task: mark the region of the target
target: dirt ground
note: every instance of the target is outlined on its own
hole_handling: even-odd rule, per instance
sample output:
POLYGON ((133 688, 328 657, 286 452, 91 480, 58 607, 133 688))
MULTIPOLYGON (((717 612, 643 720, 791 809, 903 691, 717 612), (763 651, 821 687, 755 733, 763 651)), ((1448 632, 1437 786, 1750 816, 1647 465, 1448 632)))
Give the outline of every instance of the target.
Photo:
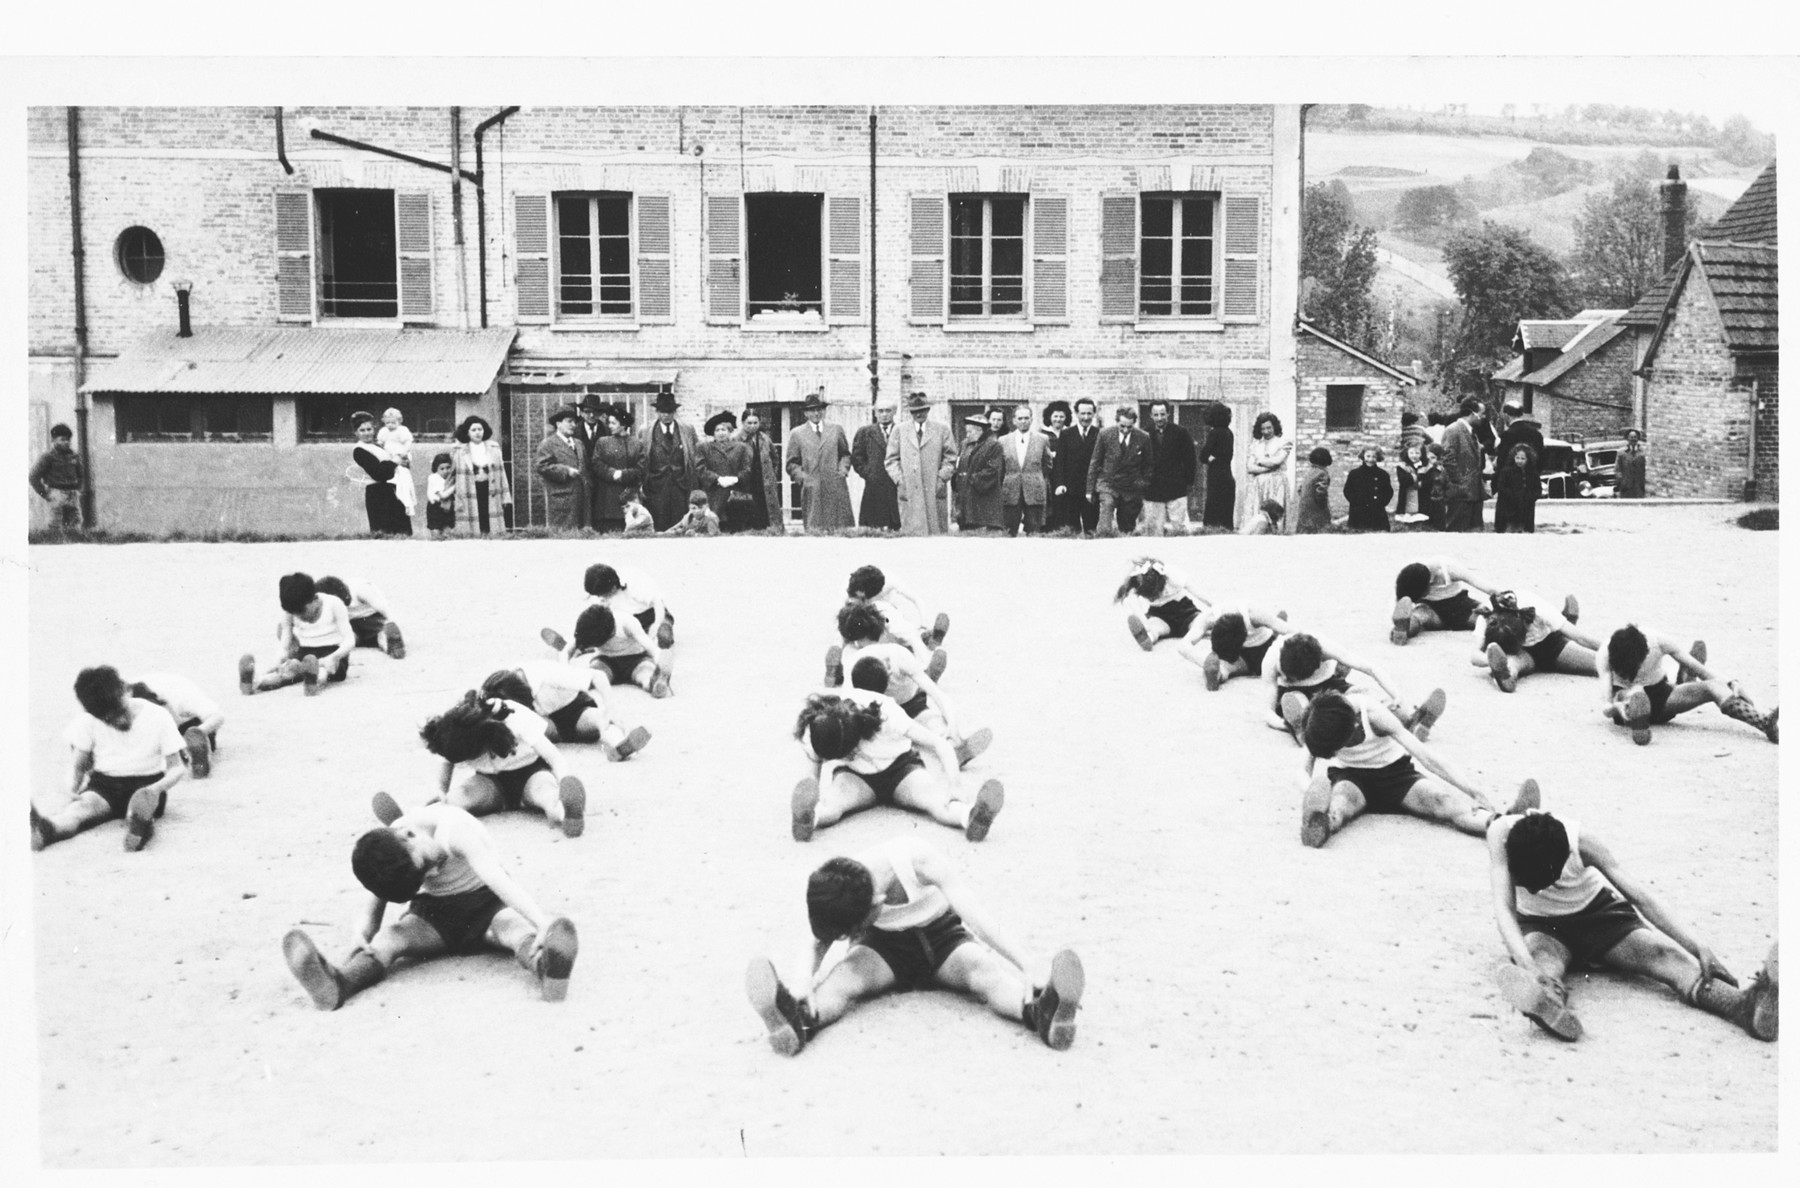
MULTIPOLYGON (((213 778, 181 785, 150 848, 125 855, 115 823, 33 856, 41 1151, 49 1168, 681 1157, 1291 1153, 1768 1152, 1776 1149, 1778 1052, 1650 984, 1603 974, 1572 979, 1588 1039, 1564 1047, 1505 1006, 1490 972, 1501 957, 1480 841, 1412 819, 1363 819, 1316 852, 1300 846, 1296 746, 1262 724, 1256 685, 1234 681, 1214 695, 1171 646, 1139 652, 1109 598, 1141 541, 755 540, 48 546, 30 550, 30 794, 50 805, 63 793, 72 675, 84 664, 185 672, 213 691, 229 715, 213 778), (362 895, 347 860, 377 788, 422 800, 435 770, 416 728, 491 670, 540 653, 538 627, 571 621, 585 565, 606 558, 659 578, 679 622, 675 698, 617 693, 617 715, 655 733, 645 753, 623 766, 574 747, 592 813, 586 837, 567 841, 527 813, 488 819, 524 885, 580 926, 582 951, 567 1002, 544 1005, 508 957, 464 957, 404 970, 333 1014, 314 1010, 281 961, 281 934, 303 924, 335 960, 349 947, 362 895), (741 987, 747 958, 768 953, 785 972, 806 940, 803 881, 815 864, 905 830, 941 844, 1039 960, 1063 945, 1080 952, 1089 981, 1074 1048, 1058 1054, 974 1004, 938 992, 889 997, 855 1012, 791 1061, 771 1053, 741 987), (971 772, 1005 779, 1008 804, 982 845, 919 817, 879 808, 794 844, 785 806, 799 763, 791 722, 819 670, 848 570, 870 560, 953 615, 946 689, 997 741, 971 772), (240 697, 233 687, 236 655, 270 648, 277 575, 294 568, 373 579, 394 603, 412 652, 403 662, 358 650, 347 686, 240 697)), ((1538 537, 1200 538, 1158 544, 1208 595, 1269 603, 1385 664, 1417 696, 1442 684, 1451 700, 1432 741, 1502 797, 1525 775, 1541 780, 1546 803, 1597 833, 1745 978, 1777 933, 1777 747, 1709 707, 1660 730, 1647 749, 1600 721, 1590 679, 1539 675, 1507 697, 1465 661, 1467 639, 1438 633, 1398 650, 1385 639, 1394 572, 1410 558, 1450 552, 1481 571, 1582 602, 1582 623, 1604 632, 1629 615, 1709 646, 1713 664, 1776 705, 1777 535, 1731 528, 1731 507, 1553 511, 1538 537)))

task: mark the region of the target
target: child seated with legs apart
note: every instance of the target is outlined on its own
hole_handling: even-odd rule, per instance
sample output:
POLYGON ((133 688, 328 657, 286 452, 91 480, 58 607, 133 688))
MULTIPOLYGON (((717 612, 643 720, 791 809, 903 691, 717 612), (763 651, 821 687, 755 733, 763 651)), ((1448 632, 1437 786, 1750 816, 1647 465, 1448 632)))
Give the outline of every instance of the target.
POLYGON ((384 651, 393 659, 403 659, 407 652, 399 625, 391 619, 389 609, 382 594, 372 583, 360 578, 349 581, 328 575, 317 579, 316 585, 319 592, 335 596, 345 603, 357 647, 373 648, 384 651))
POLYGON ((310 575, 297 572, 281 577, 277 594, 284 615, 278 620, 277 637, 282 657, 259 674, 252 654, 241 656, 238 668, 240 693, 247 695, 304 682, 306 696, 316 695, 321 686, 321 675, 326 682, 340 683, 347 679, 349 654, 356 641, 345 602, 335 595, 321 592, 310 575))
POLYGON ((720 533, 720 522, 718 516, 710 509, 708 495, 703 490, 694 490, 689 497, 689 512, 662 534, 680 536, 690 536, 694 535, 715 536, 720 533))
POLYGON ((601 743, 604 755, 611 761, 623 761, 647 744, 651 736, 646 728, 637 726, 628 733, 610 717, 604 693, 608 681, 595 669, 554 660, 533 660, 522 661, 517 667, 495 671, 483 683, 480 694, 529 706, 549 723, 548 736, 555 742, 601 743))
POLYGON ((1267 654, 1279 637, 1295 630, 1282 611, 1241 603, 1235 607, 1210 606, 1196 618, 1178 649, 1180 656, 1201 667, 1207 691, 1217 691, 1224 682, 1238 676, 1263 676, 1267 654), (1203 641, 1210 645, 1202 652, 1203 641))
MULTIPOLYGON (((559 749, 549 739, 545 719, 517 702, 487 698, 472 689, 452 708, 428 720, 420 731, 421 740, 441 761, 437 798, 477 816, 518 809, 528 804, 543 812, 550 825, 572 839, 584 832, 585 788, 559 749), (451 780, 458 764, 468 767, 468 777, 453 789, 451 780)), ((377 816, 387 815, 378 807, 377 816)))
POLYGON ((544 642, 568 662, 588 666, 605 675, 613 685, 631 684, 643 689, 658 699, 672 696, 672 667, 668 654, 650 638, 636 616, 628 614, 618 617, 606 605, 592 604, 583 609, 576 622, 573 642, 566 642, 552 629, 546 628, 541 633, 544 642))
POLYGON ((1497 971, 1502 992, 1513 1006, 1549 1034, 1571 1043, 1582 1037, 1582 1026, 1567 1002, 1566 976, 1604 967, 1658 981, 1672 989, 1687 1004, 1723 1018, 1764 1042, 1778 1039, 1778 965, 1775 945, 1748 986, 1741 987, 1704 941, 1682 923, 1647 888, 1620 866, 1609 848, 1569 819, 1547 812, 1531 811, 1496 818, 1487 830, 1490 878, 1497 923, 1510 960, 1497 971))
POLYGON ((886 623, 873 603, 852 600, 839 609, 838 628, 842 642, 838 662, 851 670, 852 686, 883 693, 900 704, 908 716, 949 737, 957 747, 959 758, 964 765, 987 746, 992 734, 983 727, 965 740, 949 701, 938 684, 910 650, 897 643, 887 642, 886 623), (859 681, 857 671, 862 670, 865 675, 859 681))
POLYGON ((1706 665, 1707 652, 1704 641, 1696 641, 1685 651, 1673 637, 1629 623, 1613 632, 1605 648, 1596 653, 1596 667, 1602 690, 1605 715, 1613 722, 1630 728, 1634 743, 1646 746, 1651 740, 1650 725, 1670 723, 1679 715, 1707 704, 1717 704, 1721 713, 1761 731, 1770 742, 1778 742, 1778 708, 1765 712, 1758 709, 1738 681, 1719 678, 1706 665))
POLYGON ((219 749, 217 735, 225 720, 221 708, 191 680, 176 674, 154 672, 129 685, 130 695, 163 706, 170 714, 183 738, 190 770, 196 779, 209 776, 213 754, 219 749))
POLYGON ((65 734, 74 755, 67 803, 60 809, 45 816, 32 804, 29 815, 34 852, 108 820, 125 819, 124 850, 140 851, 153 833, 153 819, 162 817, 169 790, 187 775, 182 738, 166 708, 131 695, 119 673, 109 665, 81 670, 73 688, 83 711, 69 725, 65 734))
POLYGON ((1131 571, 1115 593, 1114 602, 1127 604, 1126 626, 1140 648, 1148 652, 1162 639, 1185 640, 1202 611, 1212 606, 1210 602, 1195 592, 1180 573, 1155 558, 1139 557, 1132 562, 1131 571))
POLYGON ((1029 958, 1000 928, 984 900, 936 846, 904 834, 854 856, 830 859, 809 876, 806 899, 812 941, 799 967, 798 996, 786 989, 767 957, 751 961, 745 984, 751 1005, 764 1022, 772 1049, 790 1057, 858 1003, 890 991, 939 987, 977 998, 1002 1018, 1017 1021, 1054 1051, 1068 1049, 1075 1037, 1075 1018, 1085 986, 1084 968, 1073 950, 1059 950, 1045 964, 1029 958), (841 940, 846 945, 842 956, 820 975, 826 957, 841 940))
POLYGON ((360 837, 352 853, 352 871, 372 896, 359 930, 362 940, 337 967, 326 960, 304 930, 294 929, 284 936, 281 949, 289 968, 319 1010, 335 1010, 355 994, 381 982, 400 958, 422 961, 436 957, 498 949, 512 951, 521 966, 531 972, 544 1001, 563 1001, 578 948, 577 932, 568 918, 548 916, 511 876, 483 826, 465 811, 446 804, 428 804, 360 837), (400 919, 382 924, 388 903, 408 905, 400 919))

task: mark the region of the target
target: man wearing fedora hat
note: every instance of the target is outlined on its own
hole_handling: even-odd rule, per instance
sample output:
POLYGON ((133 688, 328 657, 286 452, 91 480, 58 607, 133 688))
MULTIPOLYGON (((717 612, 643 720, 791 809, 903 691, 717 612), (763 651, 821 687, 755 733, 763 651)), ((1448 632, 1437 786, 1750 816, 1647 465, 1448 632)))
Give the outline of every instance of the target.
POLYGON ((908 396, 906 407, 912 422, 898 428, 889 436, 885 466, 897 489, 902 533, 910 535, 944 534, 948 531, 946 489, 956 469, 959 449, 944 425, 928 418, 932 402, 926 393, 915 391, 908 396))
POLYGON ((535 455, 535 469, 545 485, 548 526, 554 529, 582 529, 588 526, 589 503, 587 481, 587 461, 582 447, 574 436, 573 427, 580 419, 575 409, 564 405, 552 411, 548 419, 551 432, 540 442, 535 455))
POLYGON ((878 398, 874 411, 874 421, 858 430, 852 444, 851 465, 864 482, 858 517, 861 527, 898 530, 900 526, 898 498, 894 482, 887 472, 885 463, 889 441, 897 431, 895 424, 895 400, 884 395, 878 398))
POLYGON ((609 407, 601 402, 597 394, 588 391, 578 403, 579 420, 574 424, 572 435, 582 450, 584 470, 588 477, 588 495, 589 501, 588 526, 597 527, 600 519, 597 486, 592 480, 595 452, 598 441, 610 433, 605 415, 609 407))
POLYGON ((851 451, 842 427, 822 421, 826 406, 822 389, 807 395, 802 407, 807 424, 796 427, 788 437, 784 464, 788 475, 802 485, 803 526, 807 532, 826 531, 855 527, 846 478, 850 468, 851 451))
POLYGON ((696 486, 697 438, 692 426, 676 420, 674 414, 680 403, 671 391, 658 393, 653 406, 656 416, 639 434, 642 463, 644 504, 651 513, 657 532, 665 531, 681 520, 688 510, 688 495, 696 486))

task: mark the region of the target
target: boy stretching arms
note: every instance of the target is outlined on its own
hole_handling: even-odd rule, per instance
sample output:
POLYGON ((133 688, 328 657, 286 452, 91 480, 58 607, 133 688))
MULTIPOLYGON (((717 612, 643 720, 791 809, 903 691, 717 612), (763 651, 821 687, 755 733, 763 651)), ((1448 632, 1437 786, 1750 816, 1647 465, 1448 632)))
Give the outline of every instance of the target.
POLYGON ((320 592, 312 576, 297 572, 280 577, 277 594, 283 613, 276 630, 282 658, 259 674, 252 654, 241 656, 238 666, 240 692, 246 695, 304 682, 306 696, 315 696, 321 686, 321 673, 327 683, 341 683, 347 679, 349 654, 356 641, 345 603, 334 594, 320 592))
POLYGON ((526 660, 514 668, 495 671, 482 683, 481 696, 511 701, 530 708, 548 722, 547 736, 554 742, 602 743, 603 752, 610 761, 624 761, 650 741, 650 732, 640 725, 628 733, 610 717, 604 694, 606 683, 597 670, 556 661, 526 660))
POLYGON ((1265 664, 1264 678, 1271 687, 1271 710, 1267 722, 1272 728, 1290 730, 1298 743, 1305 706, 1315 697, 1326 692, 1350 693, 1354 690, 1370 691, 1363 684, 1351 685, 1354 673, 1368 677, 1386 696, 1385 706, 1403 722, 1417 740, 1423 743, 1448 704, 1443 689, 1435 689, 1421 702, 1415 705, 1402 699, 1393 680, 1374 664, 1351 656, 1341 648, 1307 632, 1295 632, 1283 637, 1274 664, 1265 664))
MULTIPOLYGON (((885 642, 898 643, 912 651, 934 681, 941 677, 947 664, 947 655, 939 648, 950 626, 949 615, 938 613, 929 632, 922 627, 923 611, 918 600, 905 590, 891 583, 879 568, 868 564, 853 571, 847 584, 847 597, 853 601, 867 602, 876 608, 886 625, 885 642)), ((838 687, 843 679, 838 645, 833 645, 826 654, 826 687, 838 687)))
POLYGON ((1020 1022, 1054 1050, 1070 1047, 1085 979, 1080 960, 1072 950, 1060 950, 1049 960, 1045 978, 1027 978, 1025 955, 1002 934, 983 901, 937 847, 903 834, 856 856, 830 859, 809 876, 806 905, 813 942, 803 962, 805 987, 797 998, 784 986, 768 958, 753 959, 745 977, 749 999, 767 1027, 770 1044, 779 1054, 796 1055, 824 1027, 842 1017, 858 1002, 892 990, 939 987, 978 997, 999 1016, 1020 1022), (829 951, 841 939, 848 943, 843 955, 821 978, 818 973, 829 951))
MULTIPOLYGON (((1481 837, 1500 812, 1483 792, 1418 739, 1374 696, 1354 691, 1347 695, 1328 691, 1311 700, 1301 721, 1302 739, 1308 751, 1303 809, 1302 842, 1316 849, 1362 812, 1408 814, 1447 824, 1465 833, 1481 837), (1317 770, 1320 759, 1329 763, 1323 774, 1317 770), (1415 758, 1427 770, 1420 772, 1414 764, 1415 758)), ((1537 781, 1529 778, 1522 783, 1509 812, 1521 812, 1539 804, 1537 781)))
POLYGON ((1496 972, 1502 991, 1512 1005, 1553 1036, 1570 1042, 1582 1038, 1582 1025, 1568 1006, 1564 975, 1589 968, 1611 968, 1651 978, 1670 987, 1687 1003, 1732 1022, 1756 1038, 1773 1042, 1778 1034, 1777 950, 1773 947, 1764 966, 1744 989, 1705 944, 1620 866, 1608 848, 1573 822, 1544 811, 1498 817, 1488 828, 1489 869, 1498 926, 1511 960, 1496 972))
POLYGON ((403 659, 407 653, 399 625, 391 619, 389 609, 380 591, 365 579, 357 579, 354 584, 330 575, 317 579, 317 589, 322 593, 332 594, 345 603, 356 646, 381 650, 394 659, 403 659))
POLYGON ((335 1010, 355 994, 382 981, 399 958, 419 960, 496 948, 512 951, 520 964, 532 973, 544 1001, 563 1001, 578 946, 575 927, 566 917, 549 917, 511 877, 482 825, 461 808, 430 803, 360 837, 351 855, 354 876, 373 895, 360 930, 362 941, 338 967, 328 962, 305 932, 295 928, 284 936, 281 949, 289 968, 319 1010, 335 1010), (387 903, 409 905, 398 921, 382 926, 387 903))
POLYGON ((627 614, 618 616, 606 605, 595 603, 584 608, 577 619, 572 644, 551 628, 544 628, 540 637, 568 663, 586 665, 606 675, 610 683, 616 685, 634 684, 659 699, 672 696, 672 669, 667 652, 651 639, 637 616, 627 614))
POLYGON ((1686 651, 1671 637, 1629 623, 1612 633, 1606 647, 1597 653, 1596 667, 1605 700, 1603 712, 1616 724, 1629 726, 1634 743, 1647 746, 1651 739, 1650 725, 1668 723, 1681 714, 1709 703, 1718 705, 1721 713, 1762 731, 1770 742, 1778 742, 1778 710, 1760 711, 1742 691, 1738 682, 1719 679, 1706 666, 1705 642, 1697 641, 1686 651), (1671 658, 1677 666, 1673 682, 1667 670, 1671 658))
POLYGON ((81 670, 73 688, 83 711, 70 724, 65 734, 73 752, 69 801, 58 811, 47 816, 29 808, 34 852, 110 819, 125 819, 124 850, 138 852, 153 834, 153 820, 163 815, 168 791, 188 774, 183 758, 183 740, 166 708, 130 695, 119 673, 109 665, 81 670))
POLYGON ((178 674, 156 673, 147 675, 129 685, 130 695, 163 706, 175 721, 177 730, 183 737, 192 774, 196 779, 208 777, 213 754, 218 748, 217 735, 225 720, 221 708, 192 681, 178 674))

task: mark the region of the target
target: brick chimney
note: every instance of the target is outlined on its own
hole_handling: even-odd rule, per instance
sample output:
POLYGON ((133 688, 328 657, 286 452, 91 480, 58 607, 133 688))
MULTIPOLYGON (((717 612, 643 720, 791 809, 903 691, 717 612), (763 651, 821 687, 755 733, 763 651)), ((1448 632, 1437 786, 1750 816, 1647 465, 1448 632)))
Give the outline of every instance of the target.
POLYGON ((1678 165, 1670 164, 1666 180, 1659 184, 1664 233, 1662 264, 1665 273, 1682 257, 1686 248, 1686 183, 1681 180, 1678 165))

